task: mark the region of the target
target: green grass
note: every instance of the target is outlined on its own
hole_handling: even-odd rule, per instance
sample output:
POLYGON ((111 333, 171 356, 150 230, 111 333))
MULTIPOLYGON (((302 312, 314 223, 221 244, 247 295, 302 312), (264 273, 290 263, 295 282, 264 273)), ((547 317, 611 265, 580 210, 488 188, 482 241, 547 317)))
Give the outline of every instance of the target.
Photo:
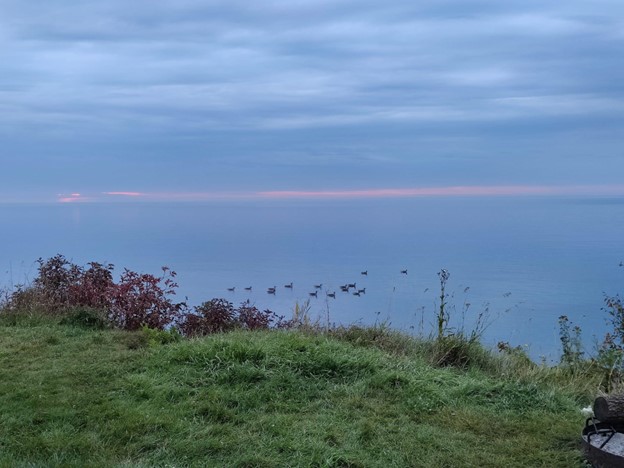
POLYGON ((222 466, 245 467, 301 466, 354 467, 491 467, 584 467, 578 445, 583 419, 578 409, 589 402, 592 384, 558 370, 520 363, 516 358, 492 356, 480 348, 463 368, 434 366, 441 351, 434 346, 379 329, 349 329, 326 334, 294 331, 235 332, 161 345, 145 338, 145 333, 88 329, 40 319, 0 321, 0 466, 222 466))

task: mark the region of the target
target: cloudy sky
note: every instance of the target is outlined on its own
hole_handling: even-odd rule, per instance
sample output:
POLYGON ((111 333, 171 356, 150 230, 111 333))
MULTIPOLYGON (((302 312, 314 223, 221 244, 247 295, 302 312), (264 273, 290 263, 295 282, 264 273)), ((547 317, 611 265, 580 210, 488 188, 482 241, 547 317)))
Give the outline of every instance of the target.
POLYGON ((624 4, 621 0, 509 1, 433 0, 226 0, 45 1, 0 0, 0 200, 62 200, 144 196, 179 199, 250 193, 278 194, 405 193, 415 194, 461 186, 473 191, 527 191, 621 190, 624 167, 624 4))

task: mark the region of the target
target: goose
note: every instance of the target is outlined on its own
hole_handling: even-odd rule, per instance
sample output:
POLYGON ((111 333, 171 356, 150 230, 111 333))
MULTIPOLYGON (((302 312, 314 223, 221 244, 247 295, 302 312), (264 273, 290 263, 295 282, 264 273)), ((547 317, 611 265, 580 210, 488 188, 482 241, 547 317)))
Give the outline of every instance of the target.
POLYGON ((327 297, 330 297, 335 299, 336 295, 336 293, 334 292, 330 293, 327 293, 327 297))
POLYGON ((401 270, 401 274, 403 274, 407 275, 408 270, 406 268, 405 270, 401 270))
POLYGON ((283 286, 286 288, 292 289, 293 287, 293 282, 290 283, 283 286))
POLYGON ((235 287, 230 287, 232 288, 227 288, 228 291, 233 292, 235 291, 235 287))
POLYGON ((321 284, 315 285, 313 286, 317 289, 321 289, 322 287, 322 282, 321 284))
POLYGON ((317 297, 318 293, 318 291, 314 291, 316 292, 310 292, 309 295, 315 297, 317 297))
POLYGON ((340 286, 340 289, 344 292, 348 292, 349 289, 347 285, 342 285, 344 286, 340 286))
POLYGON ((276 291, 276 286, 272 287, 271 289, 271 287, 267 289, 267 293, 270 294, 271 294, 275 295, 276 291))
POLYGON ((243 288, 247 291, 251 291, 252 289, 252 287, 251 286, 243 288))
POLYGON ((366 294, 366 288, 361 288, 363 289, 359 289, 357 290, 358 294, 366 294))
POLYGON ((355 290, 356 286, 356 283, 349 283, 347 286, 347 288, 354 288, 355 290))
POLYGON ((354 294, 352 295, 356 296, 360 296, 360 292, 358 291, 356 291, 352 293, 354 294))
POLYGON ((367 269, 366 271, 362 271, 361 274, 362 275, 363 275, 367 276, 368 272, 367 269))

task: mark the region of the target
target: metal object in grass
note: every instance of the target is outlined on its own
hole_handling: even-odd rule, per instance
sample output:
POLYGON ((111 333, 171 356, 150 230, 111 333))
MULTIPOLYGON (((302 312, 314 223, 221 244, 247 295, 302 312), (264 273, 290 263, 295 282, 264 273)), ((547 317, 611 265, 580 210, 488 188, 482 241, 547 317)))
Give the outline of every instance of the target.
POLYGON ((586 425, 582 432, 582 443, 584 452, 587 459, 594 468, 615 468, 624 467, 624 421, 602 422, 592 417, 586 420, 586 425))

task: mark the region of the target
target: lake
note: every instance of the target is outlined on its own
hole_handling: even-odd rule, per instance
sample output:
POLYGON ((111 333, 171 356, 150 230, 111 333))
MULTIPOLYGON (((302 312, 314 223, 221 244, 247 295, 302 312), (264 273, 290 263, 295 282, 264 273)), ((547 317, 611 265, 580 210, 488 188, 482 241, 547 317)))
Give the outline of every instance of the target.
POLYGON ((525 346, 533 357, 558 358, 559 346, 557 318, 564 313, 583 329, 585 347, 592 352, 594 338, 604 335, 606 314, 602 309, 604 294, 624 292, 624 268, 618 266, 624 258, 624 200, 617 198, 511 197, 425 197, 400 199, 218 201, 207 203, 27 204, 0 204, 0 284, 7 286, 30 281, 36 275, 36 259, 61 253, 78 264, 94 261, 114 263, 118 274, 125 268, 157 274, 163 264, 178 272, 179 296, 194 305, 217 296, 238 303, 246 300, 289 317, 295 304, 310 300, 311 312, 324 322, 370 324, 382 321, 409 333, 430 333, 439 301, 438 271, 444 267, 451 273, 447 289, 454 327, 460 327, 462 314, 469 330, 476 315, 487 310, 493 321, 483 336, 488 346, 500 341, 525 346), (359 296, 342 292, 338 286, 351 282, 367 291, 359 296), (309 296, 317 284, 323 283, 317 298, 309 296), (277 286, 276 295, 268 295, 266 289, 277 286), (325 295, 336 290, 335 300, 325 295), (293 282, 292 291, 283 285, 293 282))

